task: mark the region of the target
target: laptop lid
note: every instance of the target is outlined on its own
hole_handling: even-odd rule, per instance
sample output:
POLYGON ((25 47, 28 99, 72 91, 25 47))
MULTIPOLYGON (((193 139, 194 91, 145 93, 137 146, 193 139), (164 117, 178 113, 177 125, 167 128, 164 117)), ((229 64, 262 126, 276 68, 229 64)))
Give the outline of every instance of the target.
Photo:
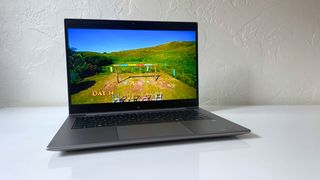
POLYGON ((197 26, 197 22, 176 22, 142 21, 98 20, 70 19, 65 19, 65 37, 68 84, 68 91, 69 113, 83 113, 117 111, 126 110, 149 109, 179 107, 198 106, 199 102, 198 81, 198 49, 197 26))

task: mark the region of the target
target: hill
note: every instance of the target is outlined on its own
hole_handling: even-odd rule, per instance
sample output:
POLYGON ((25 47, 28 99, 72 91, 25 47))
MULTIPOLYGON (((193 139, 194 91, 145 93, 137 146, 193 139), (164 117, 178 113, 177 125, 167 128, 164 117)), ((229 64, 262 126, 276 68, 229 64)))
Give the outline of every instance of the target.
POLYGON ((70 71, 71 75, 71 81, 74 85, 80 82, 86 77, 91 76, 95 74, 100 73, 108 74, 108 66, 112 66, 112 64, 133 64, 144 63, 157 64, 157 71, 161 71, 173 76, 173 71, 174 71, 175 77, 185 83, 192 87, 196 87, 196 46, 195 42, 186 42, 188 41, 176 42, 175 41, 156 46, 144 48, 107 53, 89 52, 78 52, 73 48, 69 49, 71 55, 69 57, 69 61, 71 69, 70 71))
POLYGON ((196 87, 196 47, 195 42, 170 42, 168 43, 152 47, 124 51, 116 52, 109 53, 105 54, 107 58, 111 60, 114 64, 129 63, 146 63, 159 64, 159 71, 164 71, 168 74, 172 74, 174 68, 176 72, 176 78, 184 82, 192 87, 196 87))

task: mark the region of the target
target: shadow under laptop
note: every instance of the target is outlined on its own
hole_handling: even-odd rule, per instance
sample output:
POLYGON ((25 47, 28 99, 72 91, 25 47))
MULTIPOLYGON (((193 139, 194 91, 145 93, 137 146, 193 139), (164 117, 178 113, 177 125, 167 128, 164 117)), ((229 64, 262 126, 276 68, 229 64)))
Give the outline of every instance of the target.
POLYGON ((199 171, 201 164, 201 160, 204 156, 218 153, 234 153, 243 149, 250 148, 250 145, 243 140, 258 138, 260 137, 255 134, 251 133, 237 137, 232 137, 210 138, 206 139, 168 142, 147 144, 95 149, 78 151, 54 153, 49 162, 48 167, 52 169, 59 168, 71 168, 72 176, 73 179, 84 179, 88 178, 88 172, 91 177, 103 177, 115 179, 140 179, 161 179, 182 179, 186 180, 199 178, 199 171))

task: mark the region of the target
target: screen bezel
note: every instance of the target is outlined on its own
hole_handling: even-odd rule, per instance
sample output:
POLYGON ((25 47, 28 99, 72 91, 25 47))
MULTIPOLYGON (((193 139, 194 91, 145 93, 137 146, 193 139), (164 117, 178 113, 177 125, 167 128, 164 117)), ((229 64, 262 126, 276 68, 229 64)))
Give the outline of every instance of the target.
POLYGON ((109 20, 75 19, 64 19, 66 54, 67 75, 68 91, 68 98, 69 114, 90 113, 131 110, 150 109, 165 108, 182 107, 199 106, 199 89, 198 66, 198 27, 197 22, 185 22, 151 21, 140 21, 118 20, 109 20), (99 29, 111 29, 146 30, 165 30, 194 31, 196 32, 196 79, 197 77, 196 86, 196 99, 167 100, 157 101, 134 102, 120 103, 112 103, 90 104, 71 104, 71 97, 70 90, 71 88, 68 58, 69 54, 68 53, 68 28, 76 28, 99 29))

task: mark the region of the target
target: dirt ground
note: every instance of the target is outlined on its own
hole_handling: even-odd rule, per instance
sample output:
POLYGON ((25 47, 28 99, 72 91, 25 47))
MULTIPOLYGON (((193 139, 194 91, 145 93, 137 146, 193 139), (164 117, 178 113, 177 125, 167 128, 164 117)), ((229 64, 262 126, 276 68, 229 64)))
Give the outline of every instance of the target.
POLYGON ((108 75, 97 75, 86 78, 85 81, 95 81, 94 85, 71 96, 72 102, 74 104, 104 103, 109 103, 118 101, 122 98, 123 102, 129 102, 135 99, 139 101, 146 100, 156 100, 156 97, 161 95, 161 100, 185 99, 189 99, 196 98, 196 89, 180 81, 165 73, 145 73, 141 74, 125 73, 119 75, 119 84, 117 81, 116 75, 117 74, 113 73, 108 75))

